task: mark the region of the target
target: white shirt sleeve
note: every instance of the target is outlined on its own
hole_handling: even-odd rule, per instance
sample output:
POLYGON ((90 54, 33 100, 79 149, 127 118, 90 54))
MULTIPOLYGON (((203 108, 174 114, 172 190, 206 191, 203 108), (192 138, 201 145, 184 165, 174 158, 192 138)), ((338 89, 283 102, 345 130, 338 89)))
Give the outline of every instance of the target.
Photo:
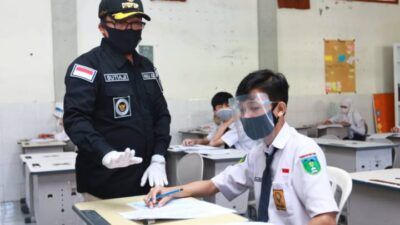
POLYGON ((213 125, 213 126, 210 132, 207 136, 206 139, 210 141, 212 140, 212 139, 215 135, 219 126, 218 126, 214 124, 213 125))
POLYGON ((230 130, 225 133, 221 138, 221 140, 225 143, 230 147, 231 147, 237 143, 239 138, 237 130, 235 127, 236 126, 229 126, 230 130))
POLYGON ((341 122, 341 117, 342 117, 340 113, 339 113, 335 115, 330 118, 329 117, 329 121, 331 121, 333 123, 337 123, 341 122))
POLYGON ((365 127, 364 120, 361 116, 359 112, 355 111, 353 111, 352 114, 352 121, 350 129, 359 134, 364 135, 365 135, 366 132, 365 127))
POLYGON ((306 211, 310 217, 314 217, 320 214, 331 212, 338 212, 338 208, 334 198, 334 194, 332 193, 329 178, 327 172, 327 167, 325 157, 322 151, 316 143, 311 142, 304 145, 297 156, 296 155, 293 179, 293 184, 296 192, 300 200, 305 207, 306 211))
POLYGON ((248 157, 246 157, 244 161, 232 166, 227 167, 223 172, 211 179, 221 193, 229 200, 233 199, 241 194, 249 188, 253 186, 254 182, 252 178, 252 172, 249 162, 248 157))

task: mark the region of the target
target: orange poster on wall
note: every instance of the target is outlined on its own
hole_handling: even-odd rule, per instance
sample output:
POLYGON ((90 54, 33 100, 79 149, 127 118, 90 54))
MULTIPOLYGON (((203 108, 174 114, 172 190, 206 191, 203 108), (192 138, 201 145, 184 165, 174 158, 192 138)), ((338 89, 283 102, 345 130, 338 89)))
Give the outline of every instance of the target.
POLYGON ((394 117, 394 94, 392 93, 385 93, 381 94, 375 94, 373 95, 374 117, 375 123, 376 133, 379 133, 390 132, 390 130, 394 125, 395 124, 394 117))

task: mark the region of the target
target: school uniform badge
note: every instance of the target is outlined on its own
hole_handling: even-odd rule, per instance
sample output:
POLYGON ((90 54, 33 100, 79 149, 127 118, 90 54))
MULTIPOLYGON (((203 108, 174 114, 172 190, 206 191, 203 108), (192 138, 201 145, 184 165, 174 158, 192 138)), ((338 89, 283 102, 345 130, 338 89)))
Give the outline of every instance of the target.
POLYGON ((117 119, 131 116, 131 109, 130 96, 126 96, 128 97, 119 97, 113 98, 114 108, 114 118, 117 119))
POLYGON ((277 209, 278 210, 282 211, 286 211, 287 210, 286 203, 284 195, 284 193, 283 189, 273 189, 273 196, 275 205, 277 209))
POLYGON ((310 174, 312 175, 317 174, 320 172, 321 168, 321 166, 317 157, 315 153, 312 153, 301 156, 300 155, 301 162, 305 171, 310 174))

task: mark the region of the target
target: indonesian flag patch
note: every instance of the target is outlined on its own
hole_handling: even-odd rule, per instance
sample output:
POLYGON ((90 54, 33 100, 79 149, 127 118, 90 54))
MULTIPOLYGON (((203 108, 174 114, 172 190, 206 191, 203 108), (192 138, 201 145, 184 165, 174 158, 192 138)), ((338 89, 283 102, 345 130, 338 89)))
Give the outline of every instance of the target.
POLYGON ((70 76, 82 79, 91 83, 93 83, 97 73, 97 70, 81 65, 77 64, 75 64, 71 73, 70 76))

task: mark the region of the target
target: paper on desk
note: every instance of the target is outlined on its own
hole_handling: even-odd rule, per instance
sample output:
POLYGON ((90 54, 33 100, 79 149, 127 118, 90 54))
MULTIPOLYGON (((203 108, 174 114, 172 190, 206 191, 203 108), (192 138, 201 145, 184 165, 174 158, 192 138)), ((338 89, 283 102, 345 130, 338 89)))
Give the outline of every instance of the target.
POLYGON ((213 146, 201 145, 185 146, 181 145, 171 145, 170 147, 170 151, 177 152, 184 152, 193 151, 206 150, 221 149, 213 146))
POLYGON ((325 125, 320 125, 316 128, 320 129, 331 128, 335 127, 339 128, 343 128, 343 125, 339 124, 329 124, 325 125))
MULTIPOLYGON (((232 152, 232 150, 220 149, 202 149, 204 150, 199 150, 198 152, 199 154, 208 155, 221 155, 228 154, 232 152)), ((235 151, 234 149, 233 151, 235 151)))
POLYGON ((189 219, 207 217, 219 215, 224 214, 234 213, 235 211, 231 209, 226 208, 210 203, 190 198, 183 199, 177 199, 173 200, 164 206, 162 207, 157 207, 152 209, 145 206, 144 202, 134 202, 127 204, 136 209, 135 211, 120 213, 120 215, 127 219, 132 220, 157 219, 189 219))

